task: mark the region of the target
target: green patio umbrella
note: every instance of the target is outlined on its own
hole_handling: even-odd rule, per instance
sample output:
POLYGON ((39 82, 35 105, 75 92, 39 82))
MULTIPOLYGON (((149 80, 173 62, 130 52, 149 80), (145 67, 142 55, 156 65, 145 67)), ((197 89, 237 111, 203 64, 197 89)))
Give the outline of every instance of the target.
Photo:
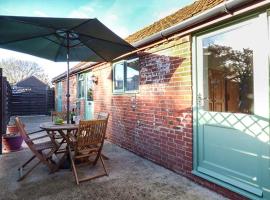
POLYGON ((115 34, 98 20, 96 19, 61 18, 28 17, 12 16, 0 16, 0 48, 3 48, 16 51, 21 52, 40 57, 57 62, 67 61, 67 120, 69 124, 69 99, 70 95, 69 90, 69 61, 90 61, 95 62, 110 61, 119 56, 134 50, 135 48, 115 34))

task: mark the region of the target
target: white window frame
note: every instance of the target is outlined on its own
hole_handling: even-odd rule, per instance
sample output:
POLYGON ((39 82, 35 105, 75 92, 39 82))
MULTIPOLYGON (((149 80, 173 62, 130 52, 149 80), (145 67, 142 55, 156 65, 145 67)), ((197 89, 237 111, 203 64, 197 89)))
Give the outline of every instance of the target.
MULTIPOLYGON (((113 78, 112 76, 113 82, 112 80, 113 86, 113 94, 121 94, 128 93, 126 94, 131 93, 138 93, 139 89, 139 85, 141 84, 138 84, 138 89, 136 90, 128 90, 126 89, 127 73, 127 63, 129 63, 133 62, 137 60, 139 60, 139 58, 133 58, 135 59, 126 60, 122 60, 113 64, 112 68, 113 70, 113 78), (114 83, 115 79, 114 81, 115 75, 115 65, 119 64, 122 63, 124 64, 123 77, 124 77, 123 80, 123 89, 115 89, 114 87, 115 85, 114 83)), ((139 78, 140 76, 140 71, 139 73, 139 78)))
POLYGON ((80 74, 78 75, 78 79, 77 92, 78 90, 77 97, 79 99, 84 99, 85 97, 85 75, 84 74, 80 74), (84 85, 83 86, 84 88, 83 89, 84 95, 82 96, 80 96, 81 91, 80 88, 80 82, 82 81, 84 85))

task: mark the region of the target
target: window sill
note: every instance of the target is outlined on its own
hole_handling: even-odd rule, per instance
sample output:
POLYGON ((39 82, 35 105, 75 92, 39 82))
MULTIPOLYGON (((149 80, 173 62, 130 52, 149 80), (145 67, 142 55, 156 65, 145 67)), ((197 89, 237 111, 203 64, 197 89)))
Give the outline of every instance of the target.
POLYGON ((138 94, 139 92, 139 90, 135 90, 137 91, 132 91, 118 92, 114 92, 111 94, 116 95, 125 95, 138 94))

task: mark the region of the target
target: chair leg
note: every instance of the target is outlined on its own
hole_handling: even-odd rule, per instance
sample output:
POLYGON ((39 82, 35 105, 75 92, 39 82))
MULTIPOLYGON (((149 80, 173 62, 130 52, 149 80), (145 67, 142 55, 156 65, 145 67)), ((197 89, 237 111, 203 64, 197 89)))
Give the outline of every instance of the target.
POLYGON ((70 147, 68 147, 70 158, 72 166, 72 170, 75 178, 76 184, 79 185, 79 181, 77 172, 73 157, 72 158, 71 151, 70 147))
POLYGON ((104 170, 107 176, 108 176, 108 173, 106 169, 105 164, 103 160, 102 156, 100 156, 100 159, 104 170))
POLYGON ((40 161, 38 162, 31 168, 23 175, 23 171, 22 173, 23 169, 22 166, 20 169, 19 167, 20 178, 16 181, 20 181, 23 180, 32 170, 33 172, 33 169, 37 167, 37 166, 42 162, 40 161))
POLYGON ((51 173, 55 172, 55 170, 57 167, 57 165, 52 162, 52 157, 55 153, 57 150, 58 149, 53 149, 55 150, 52 150, 46 154, 44 155, 44 159, 42 159, 42 162, 49 168, 50 172, 51 173))
POLYGON ((25 162, 22 166, 17 169, 19 170, 21 168, 23 168, 33 160, 36 156, 34 154, 30 159, 25 162))
POLYGON ((98 159, 100 159, 104 170, 104 173, 96 175, 97 176, 88 177, 80 179, 79 178, 79 182, 89 181, 90 180, 105 176, 108 176, 107 170, 106 170, 104 162, 102 158, 101 157, 100 155, 98 159))
POLYGON ((109 160, 109 159, 106 155, 102 154, 101 155, 104 160, 109 160))

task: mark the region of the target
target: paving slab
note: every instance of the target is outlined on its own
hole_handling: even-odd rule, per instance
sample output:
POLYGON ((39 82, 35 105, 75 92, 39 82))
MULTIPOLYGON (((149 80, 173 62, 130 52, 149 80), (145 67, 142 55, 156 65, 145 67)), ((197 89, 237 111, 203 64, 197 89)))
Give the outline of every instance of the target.
MULTIPOLYGON (((102 152, 111 159, 105 161, 109 175, 104 177, 81 183, 78 187, 70 170, 64 170, 51 174, 48 173, 48 169, 43 165, 39 165, 27 178, 20 182, 16 181, 19 175, 17 170, 18 166, 31 156, 31 152, 25 146, 22 151, 4 154, 0 158, 0 200, 29 200, 33 199, 47 200, 51 199, 58 200, 70 199, 117 200, 200 200, 223 200, 225 198, 177 174, 154 163, 136 155, 107 141, 102 152)), ((49 116, 30 116, 21 118, 29 131, 34 131, 38 128, 40 123, 50 120, 49 116)), ((80 169, 82 173, 92 170, 90 166, 80 169)))

